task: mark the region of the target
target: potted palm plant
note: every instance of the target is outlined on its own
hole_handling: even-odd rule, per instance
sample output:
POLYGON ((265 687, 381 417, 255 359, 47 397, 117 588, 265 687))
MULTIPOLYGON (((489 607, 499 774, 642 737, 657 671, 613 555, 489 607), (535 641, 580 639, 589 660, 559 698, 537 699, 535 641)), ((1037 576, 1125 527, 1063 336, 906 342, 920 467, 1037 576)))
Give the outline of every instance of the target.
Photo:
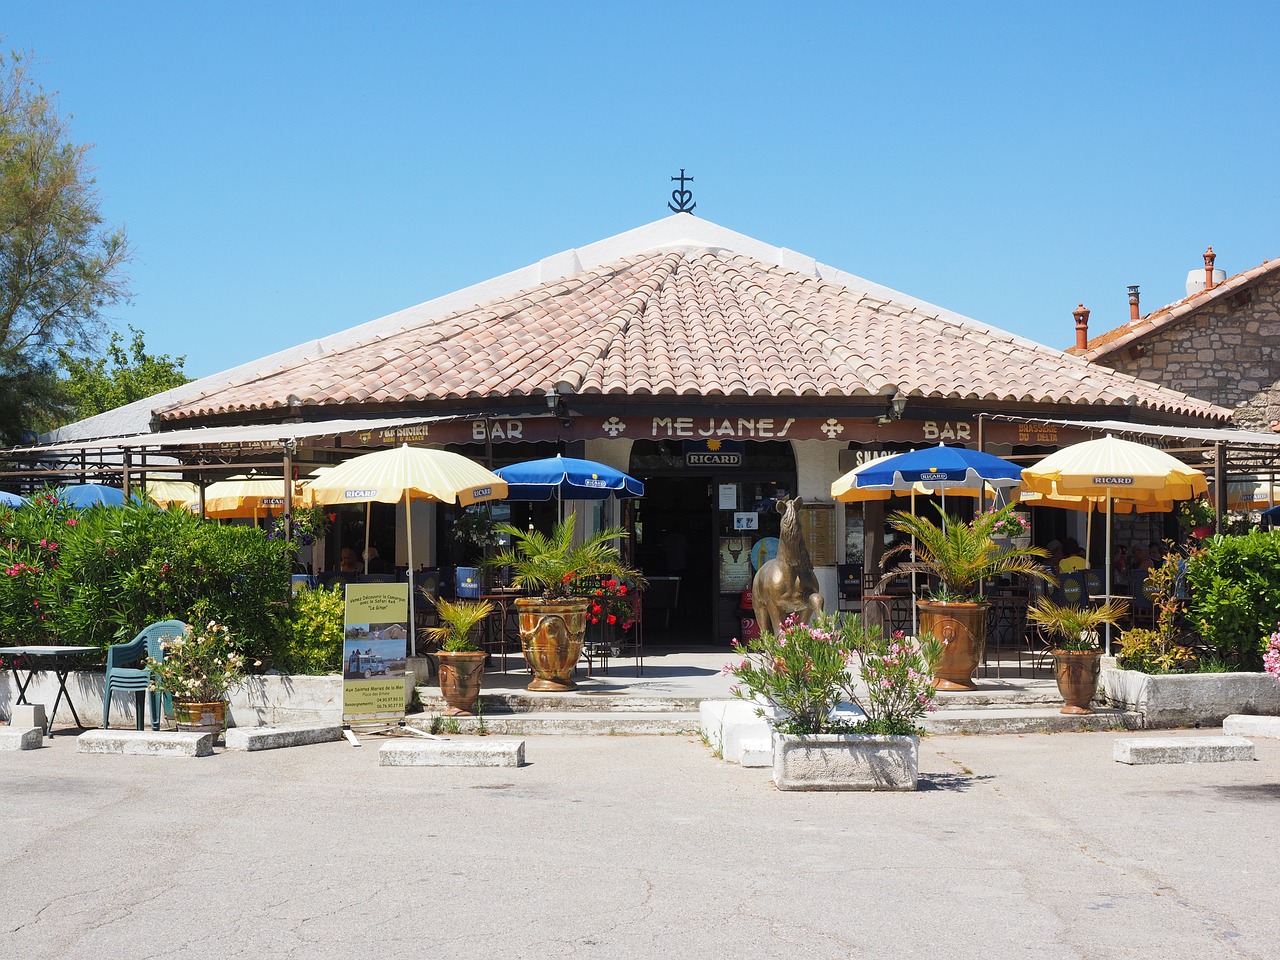
POLYGON ((441 598, 435 601, 440 624, 427 630, 428 637, 441 645, 436 653, 441 694, 448 706, 444 712, 446 716, 474 716, 482 684, 484 664, 486 656, 473 637, 475 630, 493 611, 493 605, 487 601, 472 601, 462 600, 454 602, 441 598))
POLYGON ((639 572, 626 565, 614 543, 628 535, 621 527, 603 529, 575 544, 575 514, 570 515, 554 527, 550 535, 531 529, 524 531, 510 524, 497 524, 495 530, 510 537, 512 545, 487 561, 490 566, 510 566, 515 587, 538 595, 514 600, 519 614, 519 630, 523 653, 536 678, 526 688, 535 691, 566 691, 577 687, 570 675, 581 654, 589 604, 583 585, 606 579, 639 581, 639 572))
POLYGON ((994 538, 998 529, 1008 522, 1014 508, 1010 505, 998 510, 980 513, 969 524, 938 509, 939 522, 907 512, 893 513, 889 519, 891 528, 909 538, 885 553, 884 562, 900 554, 909 557, 881 582, 882 589, 893 575, 917 573, 932 579, 933 585, 927 589, 928 597, 917 602, 920 615, 920 631, 945 641, 945 651, 935 673, 935 686, 941 690, 973 690, 973 675, 986 647, 987 605, 981 594, 982 582, 1006 575, 1025 575, 1051 583, 1057 582, 1044 563, 1049 554, 1043 548, 1032 546, 1001 547, 994 538))
POLYGON ((1060 605, 1043 596, 1028 608, 1027 617, 1059 641, 1050 652, 1054 659, 1055 677, 1059 691, 1065 702, 1061 714, 1092 714, 1089 704, 1097 691, 1102 651, 1099 642, 1099 627, 1114 625, 1127 614, 1127 603, 1115 597, 1098 606, 1060 605))

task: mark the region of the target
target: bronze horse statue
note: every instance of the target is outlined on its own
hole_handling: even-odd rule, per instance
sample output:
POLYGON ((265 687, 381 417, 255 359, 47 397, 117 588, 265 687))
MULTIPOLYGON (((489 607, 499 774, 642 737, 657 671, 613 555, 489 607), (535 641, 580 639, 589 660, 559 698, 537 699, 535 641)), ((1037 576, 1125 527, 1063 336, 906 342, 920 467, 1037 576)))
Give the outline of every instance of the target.
POLYGON ((800 529, 797 512, 803 505, 803 499, 779 499, 775 507, 782 516, 778 555, 763 564, 754 577, 752 589, 752 604, 761 633, 776 633, 785 619, 793 613, 806 623, 822 612, 823 602, 815 572, 800 529))

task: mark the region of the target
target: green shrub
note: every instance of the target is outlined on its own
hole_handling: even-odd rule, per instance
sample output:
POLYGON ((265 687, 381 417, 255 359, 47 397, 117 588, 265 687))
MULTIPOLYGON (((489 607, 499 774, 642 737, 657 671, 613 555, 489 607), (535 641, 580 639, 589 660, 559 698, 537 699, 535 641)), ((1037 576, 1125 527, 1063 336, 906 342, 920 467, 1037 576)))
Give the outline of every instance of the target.
POLYGON ((1216 657, 1237 670, 1255 671, 1262 669, 1262 651, 1259 637, 1268 636, 1274 628, 1280 608, 1280 533, 1254 531, 1246 535, 1214 537, 1190 557, 1187 578, 1190 587, 1189 616, 1216 657))
POLYGON ((1196 655, 1191 649, 1165 640, 1160 632, 1147 629, 1136 628, 1125 631, 1120 640, 1118 658, 1121 668, 1152 674, 1185 673, 1195 671, 1197 667, 1196 655))
POLYGON ((344 634, 344 596, 341 590, 318 589, 314 590, 303 588, 295 595, 292 612, 288 623, 289 637, 289 654, 284 668, 287 672, 315 675, 340 672, 344 634))
POLYGON ((77 510, 58 503, 52 491, 43 491, 27 506, 15 511, 0 510, 0 558, 5 568, 0 580, 0 636, 9 643, 56 642, 103 646, 134 636, 144 625, 160 619, 215 620, 230 627, 246 657, 272 666, 288 660, 288 637, 283 627, 288 617, 290 583, 287 545, 252 527, 225 525, 176 509, 167 511, 142 503, 77 510))

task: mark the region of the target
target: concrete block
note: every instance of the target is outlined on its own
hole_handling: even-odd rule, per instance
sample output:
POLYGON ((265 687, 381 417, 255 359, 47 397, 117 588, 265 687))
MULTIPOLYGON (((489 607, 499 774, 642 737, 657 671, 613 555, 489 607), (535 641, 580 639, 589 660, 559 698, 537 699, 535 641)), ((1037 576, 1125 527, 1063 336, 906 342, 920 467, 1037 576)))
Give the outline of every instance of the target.
POLYGON ((123 730, 91 730, 77 737, 77 753, 199 757, 213 755, 214 735, 209 733, 123 730))
POLYGON ((0 751, 12 751, 36 749, 42 747, 44 736, 44 727, 23 727, 11 725, 0 729, 0 751))
POLYGON ((750 702, 735 700, 702 701, 699 706, 701 732, 714 749, 718 749, 723 759, 730 762, 741 763, 744 742, 770 739, 773 730, 765 718, 755 715, 759 705, 750 702))
POLYGON ((758 768, 772 767, 773 757, 772 738, 759 740, 749 740, 743 742, 740 762, 743 767, 758 768))
POLYGON ((1232 715, 1225 718, 1223 722, 1223 734, 1229 736, 1273 738, 1280 738, 1280 717, 1274 716, 1232 715))
POLYGON ((1115 761, 1131 765, 1218 762, 1249 760, 1256 759, 1254 744, 1245 738, 1233 736, 1214 737, 1156 737, 1119 739, 1114 742, 1113 755, 1115 761))
POLYGON ((241 727, 229 728, 225 734, 225 746, 227 750, 242 751, 257 751, 337 741, 343 738, 341 724, 313 724, 282 727, 263 726, 259 727, 241 727))
POLYGON ((427 766, 518 767, 524 764, 524 740, 487 738, 463 739, 414 740, 398 739, 383 744, 379 750, 379 766, 427 766))
POLYGON ((29 728, 34 727, 47 728, 47 716, 44 703, 14 705, 11 709, 10 720, 10 726, 14 728, 29 728))
POLYGON ((1112 705, 1141 714, 1145 728, 1165 728, 1193 725, 1219 725, 1230 715, 1280 715, 1280 683, 1266 673, 1249 673, 1150 675, 1128 670, 1102 670, 1101 677, 1105 697, 1112 705))
POLYGON ((773 742, 773 779, 779 790, 842 791, 914 791, 918 784, 918 739, 913 736, 896 736, 833 734, 802 736, 775 734, 773 742))

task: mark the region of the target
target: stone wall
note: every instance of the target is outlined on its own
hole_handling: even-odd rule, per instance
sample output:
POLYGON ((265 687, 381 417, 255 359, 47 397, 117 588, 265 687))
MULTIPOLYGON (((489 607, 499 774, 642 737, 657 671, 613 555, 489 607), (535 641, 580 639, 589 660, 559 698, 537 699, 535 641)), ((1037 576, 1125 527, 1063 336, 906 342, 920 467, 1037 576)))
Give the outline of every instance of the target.
POLYGON ((1151 335, 1131 347, 1125 347, 1097 361, 1101 364, 1235 410, 1236 425, 1245 429, 1268 430, 1270 422, 1280 419, 1280 354, 1273 347, 1280 339, 1280 278, 1272 276, 1249 288, 1240 290, 1151 335))

